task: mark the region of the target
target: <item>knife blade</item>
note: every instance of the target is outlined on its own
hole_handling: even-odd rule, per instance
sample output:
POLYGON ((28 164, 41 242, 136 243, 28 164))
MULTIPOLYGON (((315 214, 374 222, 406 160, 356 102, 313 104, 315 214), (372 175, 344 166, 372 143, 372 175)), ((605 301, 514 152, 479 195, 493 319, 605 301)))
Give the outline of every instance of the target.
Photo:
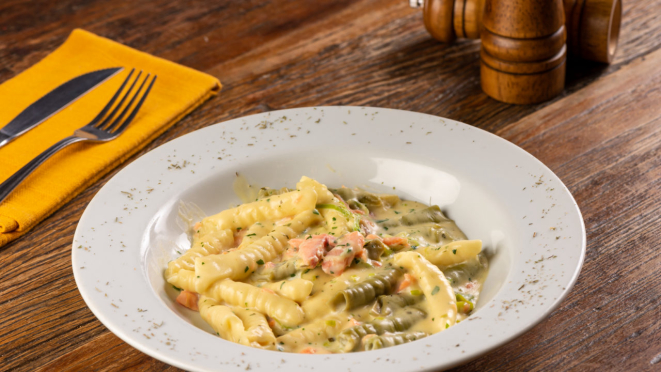
POLYGON ((122 67, 118 67, 94 71, 74 78, 64 83, 51 91, 30 105, 0 130, 0 148, 12 140, 46 120, 78 99, 123 69, 122 67))

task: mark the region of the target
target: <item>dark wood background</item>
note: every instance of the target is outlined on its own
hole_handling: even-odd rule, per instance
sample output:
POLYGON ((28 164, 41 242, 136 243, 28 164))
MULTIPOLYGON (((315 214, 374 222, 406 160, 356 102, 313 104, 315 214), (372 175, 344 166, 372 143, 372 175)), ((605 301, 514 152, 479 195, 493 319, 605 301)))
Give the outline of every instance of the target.
MULTIPOLYGON (((408 8, 408 0, 266 0, 218 1, 196 0, 91 0, 0 1, 0 83, 34 64, 62 43, 73 28, 80 27, 138 49, 216 75, 225 85, 221 94, 193 112, 134 157, 179 136, 214 123, 262 111, 313 105, 363 105, 404 109, 438 115, 465 122, 497 134, 526 149, 550 167, 570 188, 584 215, 588 239, 587 258, 575 288, 555 312, 523 336, 461 367, 459 371, 512 370, 661 370, 661 50, 661 0, 624 0, 622 30, 616 59, 610 67, 570 58, 564 95, 541 105, 515 106, 496 102, 482 93, 479 84, 479 41, 463 41, 447 46, 432 40, 423 28, 421 12, 408 8)), ((80 297, 73 278, 70 259, 72 236, 83 210, 102 185, 116 173, 116 169, 21 238, 0 250, 0 370, 176 370, 126 345, 98 322, 80 297)))

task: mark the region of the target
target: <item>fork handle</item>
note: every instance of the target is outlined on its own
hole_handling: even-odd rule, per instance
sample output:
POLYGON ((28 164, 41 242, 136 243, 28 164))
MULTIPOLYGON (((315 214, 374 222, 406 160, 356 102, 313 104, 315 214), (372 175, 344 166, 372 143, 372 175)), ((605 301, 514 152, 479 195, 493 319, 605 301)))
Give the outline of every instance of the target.
POLYGON ((0 203, 26 178, 40 165, 58 151, 71 144, 85 140, 86 139, 74 136, 70 136, 63 139, 56 143, 36 157, 11 176, 0 185, 0 203))

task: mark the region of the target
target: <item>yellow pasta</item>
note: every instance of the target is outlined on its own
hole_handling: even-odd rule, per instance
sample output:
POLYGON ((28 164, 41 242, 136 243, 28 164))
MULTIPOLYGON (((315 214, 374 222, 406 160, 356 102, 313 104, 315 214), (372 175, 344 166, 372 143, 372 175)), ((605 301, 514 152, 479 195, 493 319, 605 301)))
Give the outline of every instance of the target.
POLYGON ((319 233, 325 233, 333 235, 338 237, 343 235, 349 232, 349 224, 347 220, 342 213, 337 210, 328 208, 321 208, 319 211, 325 221, 322 224, 319 229, 319 233))
POLYGON ((227 306, 221 305, 219 301, 209 297, 201 296, 199 300, 198 305, 201 317, 208 323, 209 323, 219 336, 229 341, 245 345, 250 346, 248 338, 245 331, 243 323, 239 317, 227 306))
POLYGON ((195 274, 199 279, 197 284, 198 288, 204 290, 219 280, 227 278, 238 280, 248 277, 257 269, 259 262, 263 264, 271 261, 281 254, 284 250, 288 241, 298 235, 320 217, 311 211, 306 211, 295 216, 288 224, 276 227, 273 231, 242 249, 233 251, 225 254, 203 257, 195 259, 195 274))
POLYGON ((305 315, 300 307, 293 301, 277 295, 269 291, 258 288, 252 285, 240 282, 235 282, 229 279, 225 279, 214 284, 206 293, 209 296, 235 306, 239 306, 259 311, 273 318, 282 324, 288 327, 295 326, 303 322, 305 315))
POLYGON ((443 330, 455 324, 457 313, 457 307, 454 293, 444 274, 435 266, 428 261, 418 253, 411 251, 396 254, 393 261, 394 265, 402 267, 410 271, 419 283, 429 305, 435 328, 436 332, 443 330))
POLYGON ((305 176, 303 176, 297 184, 296 186, 298 190, 307 190, 309 189, 314 190, 317 197, 317 204, 331 203, 335 199, 332 193, 328 190, 327 186, 320 183, 315 180, 305 176))
MULTIPOLYGON (((301 177, 296 190, 260 188, 261 199, 207 217, 194 225, 193 245, 185 254, 169 263, 163 274, 174 289, 185 290, 176 300, 182 305, 196 309, 191 302, 199 294, 198 308, 203 319, 224 339, 243 345, 262 349, 313 354, 364 351, 412 342, 459 323, 472 313, 488 271, 480 240, 468 240, 452 219, 448 219, 439 207, 400 199, 395 195, 375 194, 362 189, 331 188, 307 177, 301 177)), ((190 217, 187 227, 194 222, 190 217)))
POLYGON ((188 270, 182 269, 166 277, 167 282, 174 286, 192 292, 200 293, 196 285, 196 281, 195 274, 192 270, 188 270))
POLYGON ((245 336, 250 346, 267 349, 274 349, 276 340, 275 336, 263 314, 255 310, 246 310, 245 308, 235 307, 231 309, 242 321, 245 331, 245 336))
POLYGON ((299 278, 295 278, 295 279, 263 284, 261 288, 269 289, 282 296, 298 303, 300 303, 307 299, 311 292, 314 284, 311 281, 299 278))
POLYGON ((215 215, 203 219, 201 228, 203 231, 229 229, 233 231, 249 227, 256 222, 268 220, 274 221, 289 216, 295 215, 305 211, 314 209, 317 201, 317 196, 314 190, 309 189, 299 191, 295 191, 278 195, 271 196, 265 199, 245 204, 235 208, 229 209, 215 215))
POLYGON ((205 236, 205 239, 194 239, 193 246, 180 257, 168 263, 168 268, 166 272, 166 278, 180 270, 184 269, 193 271, 195 258, 219 253, 223 250, 230 247, 234 240, 233 233, 229 230, 220 230, 216 233, 205 236), (213 238, 209 237, 213 235, 213 238))
POLYGON ((272 231, 275 226, 275 223, 268 221, 261 221, 263 222, 258 222, 241 232, 243 234, 243 238, 238 248, 238 249, 242 249, 268 234, 268 233, 272 231))
POLYGON ((419 252, 430 262, 439 266, 451 266, 460 264, 476 257, 481 252, 482 244, 481 240, 459 240, 439 247, 429 246, 420 249, 419 252))

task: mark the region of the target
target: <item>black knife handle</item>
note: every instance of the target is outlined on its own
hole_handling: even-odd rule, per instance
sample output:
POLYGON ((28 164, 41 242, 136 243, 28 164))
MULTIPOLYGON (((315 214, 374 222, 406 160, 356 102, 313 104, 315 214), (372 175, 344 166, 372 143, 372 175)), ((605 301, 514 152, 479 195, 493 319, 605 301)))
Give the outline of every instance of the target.
POLYGON ((43 152, 32 160, 11 176, 0 185, 0 203, 26 178, 40 165, 54 154, 65 147, 76 142, 86 140, 83 138, 71 136, 61 140, 43 152))

